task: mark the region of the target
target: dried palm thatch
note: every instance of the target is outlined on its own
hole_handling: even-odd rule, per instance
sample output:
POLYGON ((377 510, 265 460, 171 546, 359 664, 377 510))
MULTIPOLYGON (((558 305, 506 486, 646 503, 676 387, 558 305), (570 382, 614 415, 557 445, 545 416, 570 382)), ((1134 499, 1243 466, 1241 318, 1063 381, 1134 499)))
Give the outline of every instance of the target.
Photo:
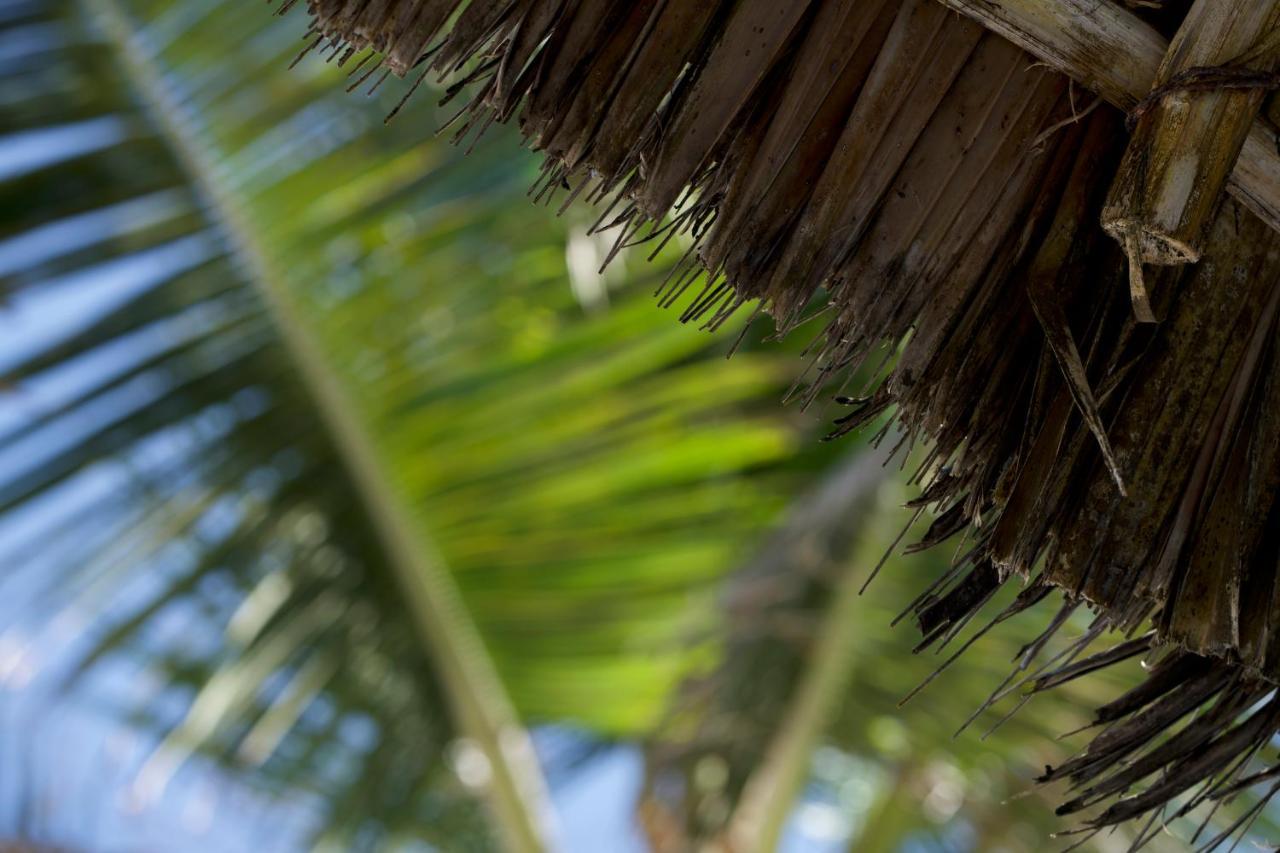
MULTIPOLYGON (((619 247, 691 234, 694 248, 658 294, 665 304, 686 298, 682 319, 717 328, 748 302, 770 313, 783 333, 803 321, 816 303, 829 312, 804 389, 806 401, 848 382, 855 375, 874 377, 851 397, 835 435, 850 432, 893 410, 905 444, 927 443, 918 506, 934 510, 922 543, 933 545, 964 534, 968 550, 911 608, 926 638, 922 647, 949 642, 1014 577, 1026 585, 1011 610, 1040 603, 1056 587, 1067 601, 1040 641, 1025 651, 1015 681, 1036 692, 1142 654, 1152 662, 1146 683, 1097 711, 1103 728, 1086 752, 1045 777, 1068 778, 1080 788, 1064 813, 1110 803, 1086 819, 1095 828, 1231 795, 1243 785, 1280 776, 1280 766, 1252 775, 1252 760, 1280 727, 1280 155, 1260 92, 1274 83, 1276 3, 1243 1, 1213 5, 1253 10, 1225 24, 1213 15, 1192 13, 1178 44, 1196 44, 1202 29, 1232 34, 1222 50, 1192 53, 1227 62, 1223 49, 1248 58, 1220 73, 1213 88, 1167 71, 1127 156, 1123 115, 1152 88, 1166 43, 1159 31, 1108 0, 310 0, 312 44, 344 64, 363 51, 357 84, 377 72, 451 80, 450 96, 467 91, 459 135, 515 118, 530 146, 546 155, 536 197, 586 197, 606 207, 597 228, 616 231, 619 247), (1146 283, 1141 262, 1169 259, 1152 252, 1169 174, 1133 165, 1196 154, 1192 192, 1183 201, 1180 237, 1194 266, 1163 266, 1146 283), (1034 668, 1031 662, 1053 633, 1083 603, 1098 612, 1093 629, 1064 653, 1034 668), (1134 635, 1103 654, 1082 657, 1085 646, 1108 629, 1134 635), (1114 242, 1099 225, 1110 192, 1114 242), (1091 103, 1061 68, 1100 97, 1091 103)), ((1183 23, 1169 13, 1154 18, 1168 29, 1183 23)))

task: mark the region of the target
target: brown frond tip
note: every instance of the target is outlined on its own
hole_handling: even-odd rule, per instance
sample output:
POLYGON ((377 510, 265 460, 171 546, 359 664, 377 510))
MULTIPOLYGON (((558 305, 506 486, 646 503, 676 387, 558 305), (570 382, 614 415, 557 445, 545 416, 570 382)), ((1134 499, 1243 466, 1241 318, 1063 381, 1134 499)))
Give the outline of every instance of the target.
POLYGON ((1280 452, 1279 239, 1233 200, 1222 204, 1206 229, 1200 265, 1150 269, 1142 290, 1159 325, 1134 322, 1125 253, 1097 224, 1125 142, 1123 118, 1108 107, 1077 114, 1065 78, 933 0, 645 0, 310 0, 313 38, 344 60, 364 49, 380 56, 368 69, 446 78, 472 98, 459 114, 463 132, 513 118, 547 162, 540 200, 564 188, 607 206, 598 228, 617 230, 619 247, 691 234, 694 248, 660 293, 665 304, 696 293, 681 319, 718 327, 744 302, 758 300, 787 331, 822 293, 831 317, 805 399, 860 376, 859 402, 837 434, 893 409, 907 445, 928 440, 921 501, 939 513, 923 544, 934 545, 967 530, 974 546, 914 607, 928 643, 950 643, 1007 579, 1037 576, 1034 599, 1051 586, 1099 613, 1094 631, 1155 629, 1112 655, 1035 674, 1033 691, 1168 643, 1184 649, 1161 660, 1142 687, 1098 712, 1107 728, 1066 775, 1084 788, 1067 809, 1104 800, 1154 777, 1142 794, 1110 805, 1091 826, 1149 813, 1202 782, 1201 800, 1233 790, 1230 779, 1276 728, 1275 700, 1261 700, 1280 675, 1280 452), (1204 712, 1173 735, 1168 727, 1199 709, 1204 712))

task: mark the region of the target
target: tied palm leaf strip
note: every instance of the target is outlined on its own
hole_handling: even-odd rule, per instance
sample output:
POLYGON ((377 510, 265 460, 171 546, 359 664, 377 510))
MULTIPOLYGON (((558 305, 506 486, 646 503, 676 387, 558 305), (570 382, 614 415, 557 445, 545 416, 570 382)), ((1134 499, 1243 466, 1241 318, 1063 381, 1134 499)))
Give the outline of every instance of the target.
MULTIPOLYGON (((604 0, 427 0, 400 2, 311 2, 310 46, 340 61, 414 77, 408 97, 429 76, 474 95, 458 113, 459 137, 513 118, 546 164, 533 196, 546 201, 561 190, 604 206, 597 228, 617 231, 617 246, 687 236, 694 246, 658 295, 669 305, 702 282, 680 317, 715 329, 753 300, 788 332, 822 296, 830 319, 802 395, 807 402, 866 366, 882 365, 873 384, 843 401, 852 408, 833 435, 848 434, 891 409, 907 448, 927 443, 918 505, 935 511, 922 545, 968 535, 966 555, 910 608, 931 646, 949 643, 1011 577, 1029 583, 1015 607, 1028 607, 1053 587, 1100 613, 1090 633, 1154 631, 1100 658, 1067 658, 1016 682, 1032 691, 1138 654, 1164 655, 1144 686, 1098 712, 1103 731, 1080 761, 1046 773, 1090 786, 1065 811, 1147 785, 1087 821, 1093 829, 1151 814, 1199 784, 1193 802, 1228 795, 1276 724, 1274 705, 1262 700, 1280 675, 1274 630, 1280 526, 1276 323, 1280 244, 1250 207, 1225 199, 1205 238, 1204 261, 1193 268, 1161 269, 1150 283, 1158 327, 1136 324, 1126 291, 1125 256, 1096 224, 1123 150, 1123 116, 1108 107, 1080 112, 1071 83, 1010 43, 931 0, 862 0, 621 3, 604 0)), ((1027 668, 1049 634, 1019 661, 1027 668)))

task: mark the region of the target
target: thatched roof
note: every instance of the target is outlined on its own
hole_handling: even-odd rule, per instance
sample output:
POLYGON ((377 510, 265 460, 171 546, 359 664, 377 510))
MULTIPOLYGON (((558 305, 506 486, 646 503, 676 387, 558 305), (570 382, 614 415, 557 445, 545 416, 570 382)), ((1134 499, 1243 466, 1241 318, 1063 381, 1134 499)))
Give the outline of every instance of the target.
POLYGON ((1084 789, 1064 812, 1106 801, 1148 780, 1143 794, 1115 801, 1091 823, 1102 826, 1146 814, 1207 779, 1192 801, 1224 795, 1280 724, 1280 699, 1263 701, 1280 675, 1280 586, 1280 346, 1275 335, 1280 298, 1280 158, 1267 117, 1254 118, 1274 77, 1275 3, 1252 17, 1217 14, 1233 4, 1202 3, 1188 16, 1157 10, 1148 21, 1107 0, 706 0, 311 0, 315 44, 344 62, 369 47, 356 79, 374 81, 379 68, 421 79, 439 73, 470 98, 458 117, 462 134, 513 118, 546 164, 536 195, 590 198, 622 246, 689 233, 696 247, 659 294, 687 319, 716 329, 744 306, 758 304, 786 331, 821 307, 829 321, 801 396, 832 394, 850 408, 836 433, 847 433, 892 410, 909 444, 928 444, 920 502, 935 512, 925 543, 969 536, 965 557, 913 605, 927 644, 948 642, 1012 578, 1026 586, 1013 608, 1026 609, 1058 587, 1099 614, 1090 638, 1111 629, 1138 635, 1101 656, 1081 660, 1083 643, 1029 679, 1036 690, 1140 654, 1153 660, 1146 683, 1097 712, 1102 730, 1084 756, 1045 775, 1070 778, 1084 789), (1129 150, 1124 114, 1102 100, 1132 108, 1155 85, 1129 150), (1161 69, 1165 41, 1184 27, 1161 69), (1201 714, 1171 737, 1171 727, 1197 710, 1201 714), (1204 75, 1205 56, 1228 69, 1204 75))

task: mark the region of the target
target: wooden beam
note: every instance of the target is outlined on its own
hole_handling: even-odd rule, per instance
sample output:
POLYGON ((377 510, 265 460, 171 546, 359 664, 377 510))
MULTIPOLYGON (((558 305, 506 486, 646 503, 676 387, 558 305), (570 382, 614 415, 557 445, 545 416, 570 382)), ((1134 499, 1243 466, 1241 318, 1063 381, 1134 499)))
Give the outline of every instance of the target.
POLYGON ((1152 319, 1139 273, 1143 263, 1180 264, 1198 261, 1207 229, 1241 149, 1264 101, 1265 90, 1220 88, 1197 91, 1174 89, 1180 76, 1218 68, 1267 73, 1273 71, 1280 53, 1266 43, 1280 24, 1280 0, 1197 0, 1182 24, 1160 66, 1156 80, 1163 93, 1147 98, 1102 213, 1103 228, 1124 245, 1136 278, 1135 309, 1140 319, 1152 319))
MULTIPOLYGON (((938 0, 947 6, 1006 38, 1127 112, 1151 91, 1169 44, 1158 32, 1112 0, 938 0)), ((1256 119, 1244 143, 1228 183, 1228 191, 1275 230, 1280 230, 1280 136, 1269 120, 1256 119)))

